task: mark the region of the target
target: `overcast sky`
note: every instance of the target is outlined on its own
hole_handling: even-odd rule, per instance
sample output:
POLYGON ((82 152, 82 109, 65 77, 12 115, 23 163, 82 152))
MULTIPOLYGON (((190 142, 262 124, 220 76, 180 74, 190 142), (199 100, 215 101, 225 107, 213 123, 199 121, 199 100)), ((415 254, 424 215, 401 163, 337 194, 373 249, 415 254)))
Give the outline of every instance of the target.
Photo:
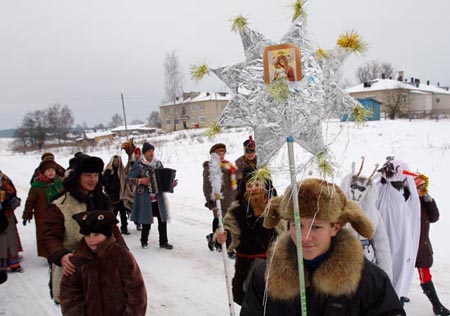
MULTIPOLYGON (((289 30, 292 13, 290 5, 293 1, 277 0, 180 0, 164 1, 142 0, 64 0, 0 0, 0 129, 17 127, 26 112, 44 108, 53 103, 68 104, 74 113, 76 124, 86 122, 89 126, 110 121, 113 114, 122 112, 120 94, 124 92, 128 121, 139 119, 144 120, 152 110, 158 110, 164 95, 164 57, 171 51, 177 51, 185 76, 184 91, 225 91, 225 85, 213 75, 197 84, 190 80, 189 65, 206 62, 213 68, 244 61, 244 55, 239 35, 230 31, 230 19, 240 14, 247 17, 251 28, 277 41, 289 30)), ((404 70, 406 78, 416 77, 446 86, 450 85, 450 0, 310 0, 307 4, 308 28, 316 44, 325 48, 333 48, 339 34, 352 29, 358 31, 370 45, 366 56, 352 56, 343 67, 344 77, 356 83, 355 70, 362 63, 375 59, 392 63, 397 70, 404 70)))

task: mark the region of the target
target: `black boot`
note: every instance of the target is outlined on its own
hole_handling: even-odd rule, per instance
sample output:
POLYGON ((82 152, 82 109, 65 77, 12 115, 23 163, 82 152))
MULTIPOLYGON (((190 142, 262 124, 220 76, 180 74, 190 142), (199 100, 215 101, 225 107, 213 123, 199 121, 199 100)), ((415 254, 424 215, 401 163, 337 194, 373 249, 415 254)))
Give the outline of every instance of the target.
POLYGON ((435 315, 450 315, 450 311, 441 304, 438 297, 432 281, 430 281, 426 283, 422 283, 421 286, 425 295, 428 297, 433 306, 433 311, 435 315))

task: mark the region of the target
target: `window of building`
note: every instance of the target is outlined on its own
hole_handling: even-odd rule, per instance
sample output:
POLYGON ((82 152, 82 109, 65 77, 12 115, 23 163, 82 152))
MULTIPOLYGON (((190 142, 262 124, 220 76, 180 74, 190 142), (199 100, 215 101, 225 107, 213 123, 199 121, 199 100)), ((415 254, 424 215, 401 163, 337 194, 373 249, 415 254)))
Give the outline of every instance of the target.
POLYGON ((199 116, 199 123, 206 123, 206 117, 204 116, 199 116))
POLYGON ((190 117, 190 121, 192 125, 193 124, 198 123, 196 121, 196 117, 190 117))
POLYGON ((200 112, 204 112, 205 108, 205 105, 201 104, 203 105, 199 105, 198 107, 198 111, 200 112))
POLYGON ((169 119, 166 120, 166 125, 170 125, 171 124, 171 120, 169 119))
POLYGON ((179 124, 179 120, 177 119, 175 119, 175 124, 178 125, 179 124))

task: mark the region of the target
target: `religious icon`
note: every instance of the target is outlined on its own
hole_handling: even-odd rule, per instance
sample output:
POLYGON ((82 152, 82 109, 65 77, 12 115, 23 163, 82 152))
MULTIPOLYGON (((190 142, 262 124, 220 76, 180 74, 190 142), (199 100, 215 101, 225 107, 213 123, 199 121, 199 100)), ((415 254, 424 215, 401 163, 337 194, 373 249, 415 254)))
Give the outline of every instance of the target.
POLYGON ((267 84, 269 84, 274 80, 283 78, 291 82, 300 81, 302 77, 301 73, 300 50, 293 44, 283 44, 281 45, 269 46, 265 48, 263 57, 264 65, 264 79, 267 84))

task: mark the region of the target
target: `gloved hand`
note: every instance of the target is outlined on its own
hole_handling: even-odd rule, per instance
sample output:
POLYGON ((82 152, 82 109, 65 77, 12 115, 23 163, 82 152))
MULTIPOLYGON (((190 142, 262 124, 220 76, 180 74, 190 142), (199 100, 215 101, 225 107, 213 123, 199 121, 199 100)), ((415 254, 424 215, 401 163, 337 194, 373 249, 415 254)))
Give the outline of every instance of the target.
POLYGON ((423 198, 424 202, 432 202, 433 200, 433 198, 428 194, 424 195, 423 198))

